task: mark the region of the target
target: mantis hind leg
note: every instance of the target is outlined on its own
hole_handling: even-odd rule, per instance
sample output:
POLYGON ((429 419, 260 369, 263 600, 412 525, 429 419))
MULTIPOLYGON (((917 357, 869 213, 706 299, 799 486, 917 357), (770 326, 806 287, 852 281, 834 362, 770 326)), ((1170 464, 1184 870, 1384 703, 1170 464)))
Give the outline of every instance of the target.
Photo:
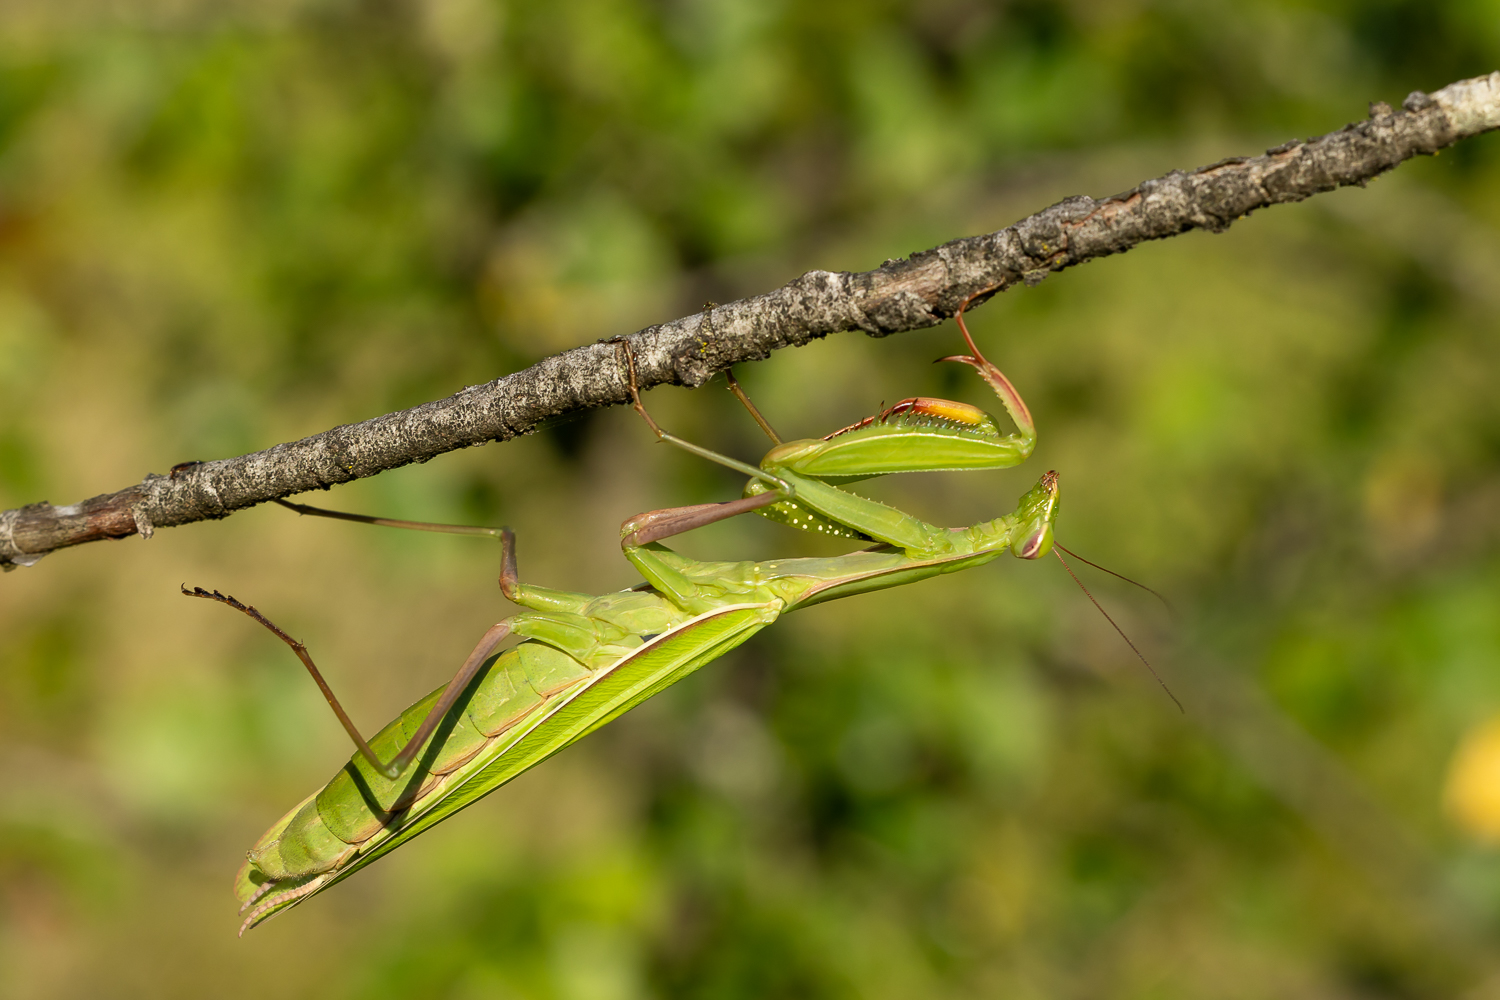
MULTIPOLYGON (((241 612, 261 624, 289 646, 308 671, 358 751, 376 771, 393 780, 401 776, 487 660, 512 632, 514 619, 507 619, 489 628, 440 695, 412 737, 391 760, 383 763, 348 715, 304 645, 285 632, 257 610, 228 595, 196 587, 191 590, 183 586, 182 594, 216 601, 241 612)), ((539 613, 579 613, 593 597, 519 583, 515 551, 515 538, 510 529, 388 519, 330 510, 278 500, 276 502, 299 513, 380 526, 447 533, 498 537, 502 545, 502 566, 499 582, 503 594, 515 603, 539 613)))
POLYGON ((296 503, 282 499, 273 499, 274 503, 301 514, 373 525, 431 532, 493 537, 504 541, 504 536, 510 533, 508 528, 462 525, 383 518, 333 510, 296 503))
POLYGON ((507 527, 472 526, 382 518, 338 511, 276 499, 275 503, 301 514, 402 529, 498 538, 502 546, 502 567, 498 583, 503 595, 514 603, 533 611, 550 612, 557 611, 579 613, 593 596, 518 583, 515 534, 507 527))
POLYGON ((512 631, 511 620, 501 621, 487 630, 442 693, 408 743, 388 762, 382 762, 350 718, 317 667, 305 645, 291 637, 252 606, 243 604, 231 596, 201 588, 188 589, 185 585, 181 592, 186 596, 203 598, 221 603, 245 614, 266 628, 288 645, 305 666, 359 752, 373 768, 391 780, 398 778, 407 768, 441 721, 467 687, 483 664, 512 631))

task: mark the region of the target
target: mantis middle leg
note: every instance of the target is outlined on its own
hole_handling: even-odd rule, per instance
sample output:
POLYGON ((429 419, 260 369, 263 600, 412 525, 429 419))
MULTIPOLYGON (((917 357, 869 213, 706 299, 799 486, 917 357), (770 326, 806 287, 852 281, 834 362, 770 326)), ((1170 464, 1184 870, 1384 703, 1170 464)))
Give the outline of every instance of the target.
POLYGON ((389 762, 382 762, 341 704, 304 645, 277 626, 254 607, 214 590, 181 588, 184 595, 212 600, 237 610, 261 624, 288 645, 304 665, 359 752, 376 771, 392 780, 398 778, 408 767, 486 661, 511 634, 537 637, 563 648, 587 646, 591 640, 586 622, 579 613, 593 597, 524 584, 518 582, 514 534, 508 529, 386 519, 329 510, 278 500, 281 505, 303 514, 404 529, 497 537, 502 544, 502 567, 498 584, 504 596, 534 613, 508 617, 487 630, 459 668, 408 743, 389 762))

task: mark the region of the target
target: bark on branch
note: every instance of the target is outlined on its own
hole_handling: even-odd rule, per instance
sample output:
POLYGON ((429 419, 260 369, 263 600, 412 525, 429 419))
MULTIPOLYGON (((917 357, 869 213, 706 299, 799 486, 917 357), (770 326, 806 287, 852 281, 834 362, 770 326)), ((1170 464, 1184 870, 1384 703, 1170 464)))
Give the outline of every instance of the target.
MULTIPOLYGON (((995 233, 959 239, 864 273, 812 271, 778 289, 630 334, 642 387, 671 383, 694 387, 735 363, 767 357, 771 351, 850 329, 878 336, 938 324, 971 294, 995 294, 1019 283, 1035 284, 1052 272, 1192 229, 1220 231, 1256 208, 1296 201, 1346 185, 1360 185, 1416 155, 1429 155, 1466 137, 1500 127, 1500 72, 1447 86, 1430 95, 1414 91, 1399 110, 1372 103, 1368 119, 1308 141, 1293 141, 1254 157, 1229 159, 1188 172, 1175 171, 1111 198, 1072 197, 995 233)), ((139 533, 149 538, 155 528, 225 517, 239 509, 379 473, 467 446, 509 439, 574 410, 626 402, 626 384, 613 345, 597 344, 571 349, 514 374, 411 409, 344 426, 252 454, 182 467, 121 490, 60 508, 42 502, 0 513, 0 566, 30 565, 56 548, 139 533)))

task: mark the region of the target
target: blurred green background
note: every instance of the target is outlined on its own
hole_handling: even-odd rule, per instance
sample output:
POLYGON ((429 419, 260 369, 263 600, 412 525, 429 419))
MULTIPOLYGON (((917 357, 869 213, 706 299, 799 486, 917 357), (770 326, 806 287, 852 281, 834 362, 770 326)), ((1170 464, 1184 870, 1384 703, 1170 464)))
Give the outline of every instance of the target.
MULTIPOLYGON (((257 835, 348 758, 346 738, 285 648, 236 614, 177 596, 180 582, 231 591, 310 644, 362 725, 374 728, 444 679, 505 605, 490 544, 299 519, 278 508, 60 553, 0 581, 0 994, 7 997, 890 998, 1500 997, 1500 752, 1482 727, 1500 705, 1500 137, 1487 136, 1358 188, 1254 215, 1219 237, 1194 232, 1006 293, 973 315, 977 336, 1030 400, 1042 441, 1028 466, 1003 473, 905 477, 869 489, 931 520, 963 525, 1004 512, 1044 468, 1062 473, 1064 543, 1170 594, 1179 618, 1099 573, 1087 578, 1188 704, 1180 716, 1055 563, 1004 564, 805 611, 331 892, 238 940, 230 877, 257 835)), ((1156 175, 1335 129, 1381 101, 1500 68, 1500 2, 1391 0, 782 3, 766 0, 386 1, 12 0, 0 8, 0 505, 77 501, 187 460, 227 457, 454 392, 567 348, 773 287, 810 268, 861 270, 954 237, 993 230, 1071 194, 1108 195, 1156 175)), ((639 510, 736 496, 737 477, 653 443, 634 415, 617 408, 309 498, 348 510, 515 527, 524 580, 598 593, 636 582, 617 550, 617 524, 639 510)), ((742 380, 784 435, 820 435, 910 394, 952 395, 994 408, 970 374, 928 362, 958 346, 952 325, 878 341, 848 333, 743 369, 742 380)), ((647 397, 665 426, 751 459, 765 443, 720 383, 647 397)), ((785 528, 749 518, 684 537, 679 548, 707 559, 834 552, 785 528)))

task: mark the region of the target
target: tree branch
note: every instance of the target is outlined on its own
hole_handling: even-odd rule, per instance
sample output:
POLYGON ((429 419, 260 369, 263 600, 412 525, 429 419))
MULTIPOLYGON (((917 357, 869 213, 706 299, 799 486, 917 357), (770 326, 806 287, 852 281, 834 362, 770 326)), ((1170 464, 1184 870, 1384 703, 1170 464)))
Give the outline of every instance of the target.
MULTIPOLYGON (((1230 159, 1189 172, 1175 171, 1111 198, 1072 197, 995 233, 952 241, 864 273, 811 271, 781 288, 630 334, 642 388, 669 383, 695 387, 734 363, 765 358, 774 350, 850 329, 878 336, 939 324, 969 295, 998 293, 1018 283, 1035 284, 1055 271, 1196 228, 1219 232, 1251 211, 1366 181, 1416 155, 1429 155, 1463 138, 1500 127, 1500 72, 1447 86, 1434 94, 1412 93, 1399 111, 1372 103, 1369 118, 1318 138, 1288 143, 1257 157, 1230 159)), ((615 346, 602 343, 575 348, 488 384, 466 388, 453 396, 239 457, 178 467, 166 476, 152 474, 136 485, 62 508, 40 502, 0 513, 0 566, 28 565, 57 548, 199 521, 222 518, 241 508, 369 476, 450 451, 527 433, 546 420, 583 409, 629 401, 615 346)))

